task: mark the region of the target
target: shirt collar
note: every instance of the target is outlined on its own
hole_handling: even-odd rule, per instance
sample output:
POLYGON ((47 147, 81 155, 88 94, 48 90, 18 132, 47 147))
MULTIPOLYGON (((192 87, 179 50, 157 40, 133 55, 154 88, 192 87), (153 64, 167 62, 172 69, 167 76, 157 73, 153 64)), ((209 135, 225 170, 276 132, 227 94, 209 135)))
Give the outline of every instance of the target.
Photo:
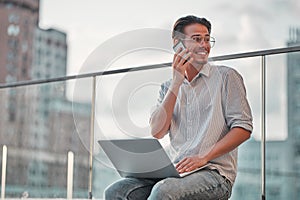
POLYGON ((202 68, 198 74, 197 75, 197 79, 201 74, 207 77, 209 76, 210 68, 210 64, 208 63, 206 63, 202 68))
MULTIPOLYGON (((207 77, 209 76, 210 68, 210 64, 208 63, 206 63, 199 72, 196 76, 192 81, 193 82, 195 82, 193 81, 197 79, 202 75, 203 75, 207 77)), ((186 84, 190 84, 188 80, 186 79, 184 79, 184 83, 186 84)))

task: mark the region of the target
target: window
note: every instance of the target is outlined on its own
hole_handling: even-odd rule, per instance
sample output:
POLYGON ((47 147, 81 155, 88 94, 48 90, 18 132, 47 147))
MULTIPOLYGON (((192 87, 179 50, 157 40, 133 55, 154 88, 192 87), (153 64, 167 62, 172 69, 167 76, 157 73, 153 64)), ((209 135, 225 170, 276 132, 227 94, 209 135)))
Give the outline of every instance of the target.
POLYGON ((295 144, 294 149, 295 156, 300 156, 300 144, 298 143, 299 144, 295 144))
POLYGON ((280 197, 280 187, 274 186, 272 188, 272 186, 268 188, 268 193, 270 197, 273 197, 271 198, 269 199, 278 198, 280 197))
POLYGON ((39 48, 38 51, 38 55, 41 56, 43 54, 42 49, 39 48))
POLYGON ((28 59, 28 58, 27 54, 24 54, 22 58, 23 62, 26 63, 28 59))
POLYGON ((15 113, 16 112, 13 112, 9 111, 9 120, 10 122, 14 122, 16 118, 15 113))
POLYGON ((8 42, 8 46, 12 49, 17 49, 18 45, 18 40, 14 39, 9 39, 8 42))
POLYGON ((47 44, 48 46, 52 44, 52 40, 51 39, 47 39, 47 44))
POLYGON ((11 51, 10 50, 7 54, 7 60, 9 61, 13 61, 17 58, 17 54, 15 52, 11 51))
POLYGON ((300 125, 299 125, 295 127, 293 135, 294 134, 296 137, 295 138, 300 141, 300 125))
POLYGON ((41 76, 40 72, 36 72, 36 76, 37 78, 41 78, 41 76))
POLYGON ((22 75, 25 76, 27 75, 27 68, 23 67, 22 70, 22 75))
POLYGON ((9 24, 10 23, 15 23, 15 24, 19 23, 19 19, 20 17, 18 15, 14 14, 10 14, 8 17, 9 24))
POLYGON ((6 77, 6 81, 7 83, 16 82, 17 79, 15 79, 17 78, 11 75, 9 73, 6 77))
POLYGON ((20 30, 19 26, 18 25, 10 24, 7 29, 7 34, 10 36, 17 36, 19 34, 20 30))
POLYGON ((45 111, 44 112, 44 116, 47 117, 48 117, 49 113, 47 110, 45 111))
POLYGON ((13 8, 13 4, 11 3, 6 3, 6 8, 9 9, 13 8))
POLYGON ((295 80, 295 88, 294 86, 295 92, 300 93, 300 80, 295 80))
POLYGON ((7 63, 6 67, 7 71, 11 74, 15 74, 16 73, 16 69, 17 69, 15 65, 11 63, 7 63))
POLYGON ((24 42, 22 45, 22 52, 27 52, 28 48, 28 46, 27 42, 24 42))

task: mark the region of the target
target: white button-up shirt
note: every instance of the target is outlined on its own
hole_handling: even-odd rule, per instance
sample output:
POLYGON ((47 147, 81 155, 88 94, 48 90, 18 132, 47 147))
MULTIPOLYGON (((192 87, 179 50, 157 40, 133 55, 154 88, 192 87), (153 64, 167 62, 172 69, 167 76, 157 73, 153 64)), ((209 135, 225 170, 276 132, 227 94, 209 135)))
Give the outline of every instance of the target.
MULTIPOLYGON (((217 142, 223 138, 232 127, 240 127, 252 132, 252 116, 249 104, 246 97, 246 93, 242 77, 238 72, 231 68, 223 66, 218 66, 207 63, 201 70, 195 78, 190 82, 185 79, 179 90, 169 131, 170 140, 172 149, 175 154, 174 163, 178 162, 185 157, 198 154, 203 156, 209 152, 217 142)), ((211 169, 217 169, 221 175, 225 176, 233 184, 236 177, 237 167, 237 149, 226 154, 211 161, 211 169)), ((167 92, 172 80, 169 80, 161 85, 157 107, 161 104, 167 92)))

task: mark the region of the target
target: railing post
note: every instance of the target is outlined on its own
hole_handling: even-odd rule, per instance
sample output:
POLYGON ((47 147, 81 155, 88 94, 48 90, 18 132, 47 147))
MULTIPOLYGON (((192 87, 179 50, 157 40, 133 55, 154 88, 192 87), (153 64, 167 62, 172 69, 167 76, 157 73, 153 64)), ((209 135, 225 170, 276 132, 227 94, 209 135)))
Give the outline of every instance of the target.
POLYGON ((89 183, 88 187, 89 193, 89 199, 92 199, 93 196, 92 193, 93 169, 93 161, 94 143, 94 129, 95 111, 95 107, 96 89, 96 76, 93 76, 92 90, 91 115, 90 132, 90 142, 89 159, 89 183))
POLYGON ((266 189, 265 183, 266 179, 265 174, 265 165, 266 167, 265 158, 265 148, 266 140, 265 136, 266 132, 266 59, 265 61, 266 58, 264 54, 261 58, 261 71, 262 69, 261 76, 262 87, 261 94, 261 104, 262 108, 261 115, 261 187, 262 197, 261 195, 262 200, 265 200, 265 187, 266 189))
POLYGON ((5 196, 5 192, 6 180, 6 173, 7 157, 7 146, 5 145, 3 145, 2 160, 2 171, 1 186, 1 200, 4 200, 5 196))
POLYGON ((67 171, 68 169, 67 174, 67 199, 72 199, 73 187, 73 174, 74 160, 74 156, 73 152, 69 151, 68 154, 68 166, 67 171))

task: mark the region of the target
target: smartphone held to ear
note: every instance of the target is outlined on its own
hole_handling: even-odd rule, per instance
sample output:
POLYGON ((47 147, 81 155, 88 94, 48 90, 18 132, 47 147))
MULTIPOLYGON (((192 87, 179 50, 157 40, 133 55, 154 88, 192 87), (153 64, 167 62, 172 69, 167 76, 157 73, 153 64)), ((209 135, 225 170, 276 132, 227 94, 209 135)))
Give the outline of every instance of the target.
POLYGON ((176 53, 180 47, 182 52, 184 50, 186 49, 186 48, 180 39, 179 42, 177 42, 173 47, 173 49, 176 53))
MULTIPOLYGON (((173 48, 173 49, 176 53, 180 47, 181 49, 181 51, 180 52, 186 49, 186 48, 182 41, 180 39, 179 42, 174 45, 173 48)), ((189 60, 187 59, 188 55, 187 54, 189 53, 186 53, 182 56, 183 58, 189 60)))

